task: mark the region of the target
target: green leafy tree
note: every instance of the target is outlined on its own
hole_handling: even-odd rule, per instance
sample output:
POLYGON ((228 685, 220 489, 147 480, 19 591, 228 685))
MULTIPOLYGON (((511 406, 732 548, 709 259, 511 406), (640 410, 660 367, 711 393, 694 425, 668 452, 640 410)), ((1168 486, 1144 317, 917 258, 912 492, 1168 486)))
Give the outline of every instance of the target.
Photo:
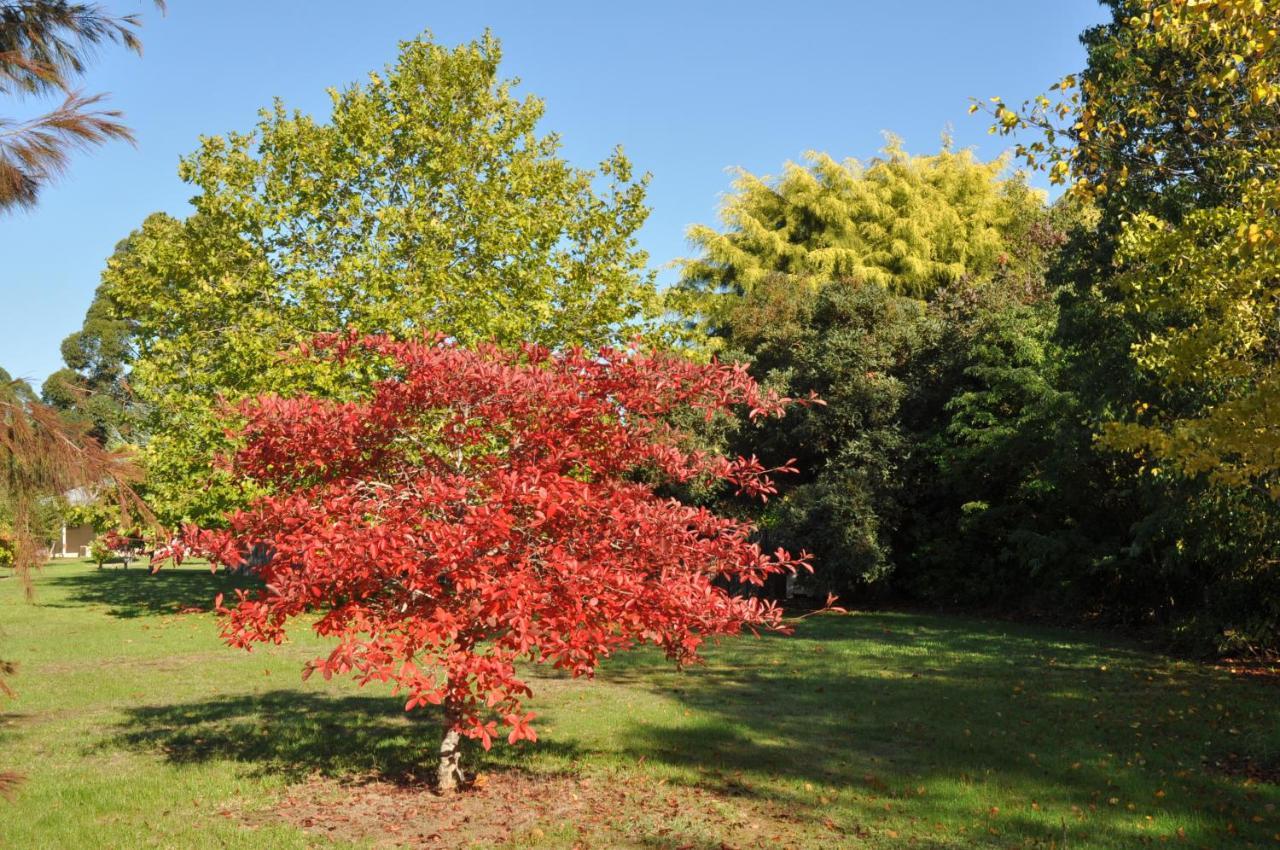
MULTIPOLYGON (((902 521, 894 530, 894 546, 899 558, 894 586, 917 598, 947 604, 1020 606, 1063 590, 1062 571, 1088 544, 1073 528, 1075 505, 1068 499, 1081 450, 1087 457, 1090 434, 1072 434, 1075 404, 1060 386, 1061 351, 1055 340, 1058 309, 1043 280, 1030 287, 1009 278, 996 278, 983 287, 947 289, 929 307, 938 331, 929 348, 918 353, 911 374, 913 396, 904 417, 912 449, 902 477, 907 497, 902 521)), ((1040 235, 1056 243, 1059 234, 1050 228, 1040 235)))
POLYGON ((1112 20, 1085 32, 1081 39, 1089 54, 1086 69, 1066 76, 1044 94, 1013 108, 998 97, 992 98, 993 132, 1019 136, 1014 153, 1031 167, 1046 169, 1052 179, 1116 212, 1143 210, 1177 217, 1180 210, 1218 206, 1236 199, 1242 186, 1275 178, 1269 163, 1280 146, 1276 114, 1280 99, 1280 9, 1262 0, 1102 0, 1112 11, 1112 20))
MULTIPOLYGON (((690 235, 703 254, 686 264, 681 291, 672 299, 700 315, 726 356, 746 359, 757 376, 794 397, 816 392, 827 404, 802 410, 783 427, 769 426, 738 439, 773 463, 795 457, 804 475, 787 486, 761 521, 772 544, 807 547, 819 560, 824 580, 845 587, 886 578, 898 562, 902 526, 917 500, 910 485, 922 434, 940 418, 961 368, 944 369, 939 351, 956 319, 938 303, 990 298, 986 291, 1029 292, 1044 300, 1044 266, 1054 247, 1044 200, 1016 179, 1002 179, 1003 162, 979 163, 967 152, 912 158, 893 143, 882 157, 865 168, 814 155, 811 168, 792 166, 776 182, 743 175, 725 206, 724 233, 696 227, 690 235)), ((919 479, 932 487, 936 469, 919 479)))
POLYGON ((1085 33, 1088 67, 1056 84, 1057 100, 1044 96, 1015 109, 996 99, 993 110, 999 132, 1039 131, 1035 140, 1019 142, 1018 151, 1030 164, 1049 168, 1053 177, 1098 200, 1104 238, 1099 277, 1107 280, 1104 296, 1137 332, 1132 342, 1135 365, 1147 375, 1146 390, 1106 428, 1105 441, 1117 448, 1145 452, 1189 475, 1203 474, 1229 486, 1259 481, 1280 497, 1280 438, 1272 424, 1280 407, 1280 376, 1275 372, 1279 297, 1280 229, 1275 226, 1280 154, 1280 7, 1255 0, 1192 3, 1179 0, 1109 0, 1113 21, 1085 33))
MULTIPOLYGON (((91 435, 105 444, 133 442, 140 436, 137 432, 139 413, 128 379, 134 348, 136 322, 124 317, 109 295, 100 287, 86 313, 82 328, 63 339, 60 350, 66 366, 48 377, 40 390, 43 401, 91 427, 91 435)), ((130 249, 126 239, 116 247, 115 255, 125 255, 130 249)))
POLYGON ((1274 224, 1278 182, 1265 195, 1248 195, 1232 206, 1189 211, 1177 226, 1148 213, 1137 214, 1126 224, 1118 240, 1117 263, 1120 273, 1111 281, 1119 300, 1115 308, 1149 329, 1132 347, 1136 363, 1156 384, 1105 427, 1104 438, 1110 446, 1142 452, 1188 476, 1206 475, 1215 483, 1233 486, 1261 485, 1275 498, 1280 498, 1280 392, 1280 310, 1280 230, 1274 224))
POLYGON ((98 569, 102 569, 105 563, 110 560, 113 554, 110 548, 99 538, 95 538, 90 545, 89 550, 90 559, 95 563, 98 569))
POLYGON ((191 481, 206 480, 211 456, 223 446, 223 428, 214 412, 220 396, 230 399, 267 391, 343 396, 364 378, 279 355, 317 333, 346 329, 404 337, 437 330, 465 342, 486 339, 539 342, 553 346, 597 345, 635 334, 658 314, 657 296, 634 236, 647 215, 644 177, 634 177, 630 162, 617 150, 593 172, 574 168, 558 156, 559 138, 536 132, 544 104, 532 96, 520 98, 499 74, 500 44, 488 35, 452 50, 425 38, 403 43, 398 61, 363 84, 331 92, 332 111, 326 123, 274 104, 253 132, 208 138, 181 163, 181 176, 196 189, 193 213, 184 220, 152 215, 107 266, 100 295, 113 303, 114 316, 135 323, 132 384, 148 411, 146 457, 151 497, 167 518, 210 518, 243 499, 237 482, 220 472, 207 488, 192 488, 191 481))
POLYGON ((730 314, 731 342, 751 356, 754 370, 768 383, 793 394, 816 393, 826 404, 803 409, 785 427, 771 422, 742 436, 767 460, 796 458, 803 476, 787 483, 782 499, 775 500, 764 523, 771 545, 804 546, 822 563, 822 582, 840 588, 881 578, 892 568, 890 537, 902 513, 902 465, 911 447, 902 424, 902 405, 912 389, 906 377, 907 366, 935 332, 922 301, 890 293, 882 284, 830 285, 814 293, 793 289, 783 277, 760 283, 730 314), (759 321, 788 304, 789 320, 772 326, 759 321))
POLYGON ((1235 649, 1276 644, 1280 626, 1274 602, 1280 580, 1275 571, 1277 506, 1266 497, 1279 495, 1275 415, 1280 408, 1276 368, 1279 241, 1274 223, 1280 148, 1280 12, 1274 4, 1245 0, 1199 3, 1174 0, 1109 0, 1113 20, 1085 33, 1087 68, 1060 81, 1049 94, 1015 108, 995 99, 993 132, 1020 133, 1017 154, 1095 205, 1098 226, 1066 254, 1059 335, 1068 354, 1065 375, 1110 467, 1110 491, 1128 530, 1098 532, 1113 548, 1089 570, 1113 582, 1108 607, 1137 602, 1180 631, 1188 622, 1200 641, 1235 649))

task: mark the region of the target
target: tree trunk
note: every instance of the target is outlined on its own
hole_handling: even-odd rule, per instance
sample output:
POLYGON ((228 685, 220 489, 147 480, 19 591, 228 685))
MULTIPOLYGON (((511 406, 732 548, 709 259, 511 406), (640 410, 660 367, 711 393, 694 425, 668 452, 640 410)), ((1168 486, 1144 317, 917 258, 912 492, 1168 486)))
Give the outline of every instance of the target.
POLYGON ((446 702, 444 725, 444 734, 440 749, 437 773, 437 792, 442 795, 454 794, 464 777, 460 764, 462 737, 453 727, 457 720, 457 713, 446 702))

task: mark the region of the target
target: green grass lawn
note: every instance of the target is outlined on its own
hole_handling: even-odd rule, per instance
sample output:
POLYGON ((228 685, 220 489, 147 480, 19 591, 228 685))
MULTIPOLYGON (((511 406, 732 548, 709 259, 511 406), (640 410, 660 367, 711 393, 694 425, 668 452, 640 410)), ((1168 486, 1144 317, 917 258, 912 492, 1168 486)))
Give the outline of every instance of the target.
POLYGON ((25 604, 15 579, 0 579, 0 656, 18 661, 17 698, 0 704, 0 768, 24 771, 28 778, 11 804, 0 802, 0 848, 401 846, 618 847, 991 847, 995 848, 1280 847, 1280 787, 1265 781, 1280 764, 1280 685, 1151 654, 1096 636, 963 618, 883 613, 817 617, 800 623, 794 636, 734 640, 709 650, 707 665, 679 674, 648 651, 611 660, 593 683, 538 673, 533 678, 541 742, 475 755, 483 786, 460 799, 439 802, 418 779, 438 738, 434 718, 408 718, 384 689, 300 678, 300 665, 322 648, 306 630, 285 645, 244 653, 221 646, 212 614, 178 612, 203 605, 232 581, 194 566, 160 573, 69 563, 48 566, 38 577, 35 604, 25 604))

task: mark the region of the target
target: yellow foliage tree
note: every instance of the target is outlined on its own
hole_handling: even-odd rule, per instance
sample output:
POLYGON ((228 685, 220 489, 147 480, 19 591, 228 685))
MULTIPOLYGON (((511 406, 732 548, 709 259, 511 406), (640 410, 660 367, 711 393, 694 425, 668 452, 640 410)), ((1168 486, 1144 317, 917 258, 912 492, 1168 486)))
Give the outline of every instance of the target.
POLYGON ((1007 253, 1008 235, 1043 210, 1043 197, 1017 178, 1001 179, 1008 160, 980 162, 968 150, 954 151, 947 147, 934 156, 910 156, 893 137, 881 155, 865 166, 853 159, 838 161, 826 154, 811 152, 806 164, 789 163, 777 179, 740 172, 721 212, 722 231, 701 224, 690 229, 688 236, 701 255, 684 263, 681 286, 670 298, 685 315, 699 315, 716 325, 728 303, 720 296, 748 294, 763 283, 812 288, 840 279, 884 286, 895 294, 925 299, 938 289, 964 280, 987 278, 996 268, 1011 261, 1007 253))
POLYGON ((1157 399, 1135 399, 1132 417, 1105 425, 1102 440, 1112 447, 1146 453, 1191 475, 1205 474, 1224 484, 1262 483, 1280 498, 1280 273, 1280 43, 1280 2, 1265 0, 1112 0, 1114 21, 1084 35, 1090 58, 1086 72, 1064 78, 1053 91, 1015 108, 993 98, 993 134, 1039 129, 1036 141, 1018 143, 1016 155, 1097 202, 1113 239, 1112 279, 1119 313, 1144 320, 1145 336, 1132 344, 1134 360, 1163 386, 1166 399, 1184 399, 1193 391, 1199 402, 1191 408, 1157 399))

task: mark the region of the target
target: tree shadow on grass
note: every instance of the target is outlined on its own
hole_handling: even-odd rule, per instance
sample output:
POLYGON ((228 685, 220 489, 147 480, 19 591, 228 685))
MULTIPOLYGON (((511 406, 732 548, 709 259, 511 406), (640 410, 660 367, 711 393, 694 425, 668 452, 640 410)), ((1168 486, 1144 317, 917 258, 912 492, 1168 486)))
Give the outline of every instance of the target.
MULTIPOLYGON (((1215 671, 1064 634, 938 617, 882 615, 816 618, 803 624, 794 638, 732 641, 710 652, 706 667, 675 674, 653 652, 622 655, 601 668, 602 683, 660 693, 692 711, 684 722, 618 712, 621 756, 679 769, 688 784, 785 806, 810 825, 835 816, 842 831, 833 843, 869 830, 912 827, 916 846, 1062 847, 1137 848, 1183 827, 1190 847, 1265 846, 1275 829, 1267 804, 1280 807, 1280 790, 1210 773, 1203 762, 1222 750, 1264 745, 1275 736, 1278 716, 1274 687, 1232 679, 1215 671), (966 832, 935 840, 924 832, 937 824, 966 832), (836 801, 819 806, 823 793, 836 801)), ((290 689, 190 703, 134 707, 105 746, 159 752, 172 763, 232 762, 295 780, 318 774, 343 780, 414 781, 429 769, 439 733, 437 715, 406 716, 399 699, 376 696, 324 696, 290 689)), ((571 743, 540 741, 535 750, 575 763, 592 755, 571 743)))
MULTIPOLYGON (((227 760, 248 766, 253 775, 278 775, 295 782, 316 775, 335 779, 415 783, 432 776, 441 735, 441 715, 434 711, 405 712, 400 698, 361 695, 333 697, 284 688, 258 694, 218 698, 185 704, 140 706, 126 710, 126 718, 100 747, 157 752, 174 765, 227 760)), ((558 746, 564 754, 572 754, 570 745, 558 746)))
POLYGON ((701 809, 705 796, 685 796, 681 818, 672 823, 671 788, 651 781, 581 776, 577 767, 585 754, 572 743, 541 741, 535 745, 538 755, 554 766, 529 764, 530 750, 502 746, 503 755, 482 754, 474 744, 464 761, 486 774, 487 781, 472 793, 442 800, 425 795, 432 782, 442 727, 439 711, 405 713, 402 699, 376 696, 328 696, 281 688, 259 694, 217 698, 177 705, 151 705, 127 709, 125 719, 94 750, 130 750, 154 755, 174 765, 209 764, 242 766, 246 775, 281 777, 293 786, 273 811, 255 817, 292 823, 312 834, 382 847, 390 834, 407 838, 417 833, 425 843, 405 846, 521 846, 523 830, 566 830, 576 846, 717 849, 726 845, 709 837, 727 818, 701 809), (437 844, 422 833, 433 833, 437 844))
POLYGON ((38 601, 45 606, 80 607, 87 604, 108 606, 108 615, 121 618, 174 614, 193 608, 208 610, 219 593, 230 596, 236 589, 254 589, 261 586, 260 581, 251 576, 241 576, 222 571, 213 574, 207 567, 195 566, 178 568, 166 567, 153 574, 144 566, 137 569, 107 569, 48 576, 42 583, 67 593, 67 603, 38 601))
POLYGON ((692 721, 672 724, 635 723, 628 729, 626 753, 690 770, 704 787, 775 800, 789 796, 796 809, 816 816, 814 785, 840 795, 843 815, 864 824, 877 824, 891 806, 897 823, 964 825, 976 846, 1061 846, 1064 839, 1106 848, 1139 847, 1185 826, 1186 840, 1210 847, 1271 840, 1267 805, 1280 805, 1280 790, 1227 779, 1204 771, 1203 756, 1225 748, 1265 745, 1280 720, 1272 689, 1124 648, 1109 648, 1100 639, 949 618, 890 615, 817 618, 802 625, 796 637, 734 642, 711 652, 708 666, 679 675, 660 672, 654 657, 619 658, 601 679, 660 692, 696 712, 692 721))

